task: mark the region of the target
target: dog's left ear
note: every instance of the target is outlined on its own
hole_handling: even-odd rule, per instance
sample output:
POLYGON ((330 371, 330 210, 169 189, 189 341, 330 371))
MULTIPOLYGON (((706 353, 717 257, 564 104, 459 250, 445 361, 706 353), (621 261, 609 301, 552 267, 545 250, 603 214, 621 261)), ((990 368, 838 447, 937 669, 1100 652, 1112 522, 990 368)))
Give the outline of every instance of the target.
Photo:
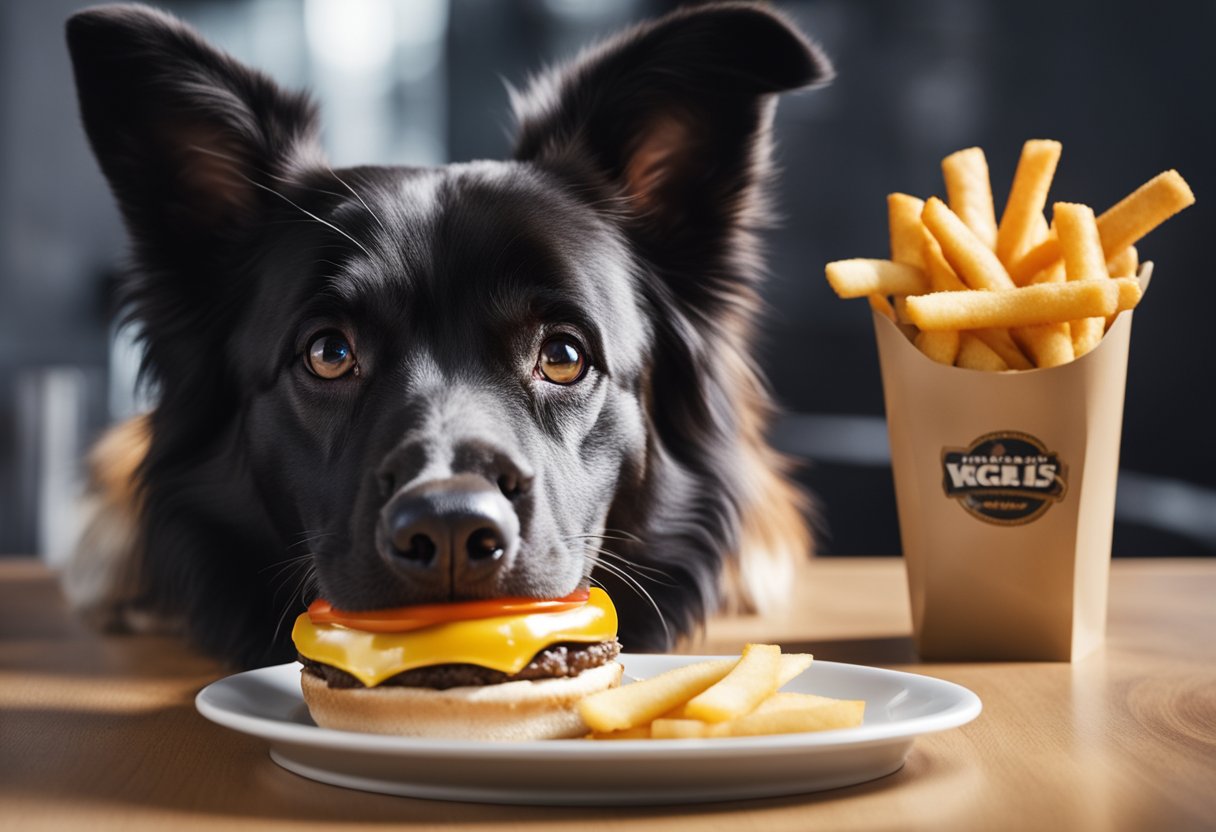
MULTIPOLYGON (((72 16, 65 27, 84 125, 96 155, 124 214, 143 266, 179 272, 201 271, 209 282, 215 278, 217 254, 241 255, 234 243, 260 234, 261 204, 274 201, 267 190, 293 169, 321 160, 315 108, 305 96, 282 90, 260 73, 246 67, 205 43, 199 35, 172 16, 142 5, 120 4, 87 9, 72 16)), ((165 285, 160 294, 182 294, 192 287, 165 285)))
POLYGON ((829 81, 833 72, 827 58, 780 16, 760 5, 728 3, 682 9, 652 23, 643 24, 577 58, 571 65, 536 79, 525 94, 513 94, 513 105, 520 125, 515 157, 545 165, 586 187, 589 179, 606 185, 614 196, 622 197, 629 230, 653 264, 687 274, 724 250, 731 229, 752 227, 764 216, 756 186, 767 172, 773 94, 829 81))

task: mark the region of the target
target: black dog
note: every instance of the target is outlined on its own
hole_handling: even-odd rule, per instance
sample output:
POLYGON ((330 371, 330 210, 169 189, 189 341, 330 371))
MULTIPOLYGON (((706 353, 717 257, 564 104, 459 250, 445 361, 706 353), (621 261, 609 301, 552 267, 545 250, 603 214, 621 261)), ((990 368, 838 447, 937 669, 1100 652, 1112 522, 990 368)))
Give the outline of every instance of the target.
POLYGON ((782 591, 792 558, 810 550, 798 496, 763 438, 770 400, 749 355, 760 266, 753 232, 764 224, 774 93, 824 82, 832 72, 826 60, 782 18, 761 6, 723 4, 687 9, 631 30, 535 81, 513 101, 520 126, 514 158, 436 168, 363 167, 334 171, 323 161, 313 105, 217 51, 170 16, 139 6, 103 7, 75 15, 66 26, 85 128, 127 221, 135 258, 121 301, 142 334, 158 407, 104 440, 94 458, 100 512, 67 583, 79 603, 110 624, 135 612, 179 621, 195 644, 240 665, 292 658, 286 622, 313 596, 355 610, 451 599, 565 595, 590 580, 605 584, 621 609, 621 641, 629 650, 660 650, 694 627, 730 593, 744 604, 782 591))

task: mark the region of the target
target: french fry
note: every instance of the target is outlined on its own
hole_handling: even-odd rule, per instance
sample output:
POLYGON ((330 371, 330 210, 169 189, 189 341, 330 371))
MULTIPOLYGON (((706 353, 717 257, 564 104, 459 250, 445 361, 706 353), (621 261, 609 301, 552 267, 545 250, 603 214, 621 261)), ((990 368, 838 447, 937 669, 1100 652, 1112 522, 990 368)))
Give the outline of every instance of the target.
POLYGON ((730 721, 714 723, 691 719, 656 719, 652 726, 653 738, 679 739, 750 736, 817 731, 853 727, 863 724, 865 700, 840 700, 808 694, 776 693, 757 706, 751 713, 730 721))
POLYGON ((1029 140, 1024 145, 998 229, 995 251, 1000 261, 1006 265, 1016 261, 1032 244, 1047 199, 1047 195, 1061 154, 1062 146, 1059 142, 1050 140, 1029 140))
MULTIPOLYGON (((1195 202, 1195 198, 1189 186, 1176 170, 1168 170, 1148 181, 1096 219, 1106 257, 1113 257, 1132 245, 1167 219, 1195 202)), ((1028 251, 1010 267, 1010 274, 1020 285, 1061 258, 1061 252, 1058 237, 1054 235, 1028 251)))
MULTIPOLYGON (((812 664, 813 658, 811 654, 783 654, 779 656, 779 664, 777 678, 777 690, 801 674, 812 664)), ((686 711, 686 703, 662 714, 660 718, 667 719, 689 719, 693 718, 686 711)))
POLYGON ((725 677, 738 664, 737 660, 725 659, 698 663, 675 669, 651 678, 597 693, 582 700, 578 707, 579 713, 590 728, 596 732, 618 731, 649 723, 657 717, 696 696, 725 677))
POLYGON ((966 290, 967 286, 962 282, 946 260, 940 245, 932 234, 925 228, 922 233, 922 252, 925 263, 925 267, 931 291, 959 291, 966 290))
POLYGON ((1031 359, 1037 367, 1044 368, 1058 366, 1069 362, 1075 359, 1070 327, 1066 321, 1012 328, 1011 333, 1014 339, 1031 359))
POLYGON ((1118 293, 1115 314, 1135 308, 1138 304, 1142 296, 1142 289, 1138 280, 1133 277, 1119 277, 1109 281, 1117 286, 1118 293))
POLYGON ((932 197, 926 202, 922 217, 922 221, 940 245, 945 259, 963 282, 973 289, 1001 290, 1014 288, 1014 284, 995 254, 938 198, 932 197))
POLYGON ((1009 367, 1000 356, 982 341, 970 333, 964 332, 960 334, 960 346, 957 357, 957 366, 962 368, 995 372, 1006 371, 1009 367))
POLYGON ((750 736, 827 730, 859 726, 864 720, 865 700, 840 700, 806 694, 777 694, 750 714, 728 723, 729 736, 750 736))
POLYGON ((912 321, 922 330, 973 329, 1038 325, 1113 313, 1120 305, 1120 281, 1107 279, 1035 285, 1000 291, 980 292, 941 292, 908 298, 907 308, 912 321))
POLYGON ((1099 344, 1106 328, 1106 317, 1101 317, 1081 319, 1070 323, 1070 333, 1074 357, 1078 358, 1086 354, 1099 344))
POLYGON ((587 735, 586 739, 601 740, 642 739, 647 739, 651 738, 651 727, 652 723, 631 728, 605 732, 595 731, 587 735))
MULTIPOLYGON (((1060 242, 1067 280, 1102 279, 1109 277, 1101 242, 1093 211, 1089 206, 1061 202, 1054 205, 1053 210, 1060 242)), ((1070 322, 1069 328, 1071 360, 1092 350, 1100 341, 1105 329, 1105 316, 1080 319, 1070 322)))
POLYGON ((870 307, 877 313, 887 318, 893 322, 896 322, 896 315, 894 309, 886 296, 873 294, 867 296, 870 307))
POLYGON ((651 736, 655 739, 691 739, 729 736, 727 727, 729 723, 709 723, 701 720, 686 718, 661 718, 655 720, 651 728, 651 736))
POLYGON ((854 298, 872 295, 906 295, 922 293, 928 289, 927 281, 921 269, 887 260, 875 259, 851 259, 828 263, 824 270, 829 283, 840 298, 854 298))
POLYGON ((983 150, 977 146, 952 153, 942 160, 942 170, 946 188, 949 207, 989 249, 995 248, 997 237, 997 227, 988 166, 983 150))
POLYGON ((1058 202, 1053 208, 1067 280, 1103 279, 1109 277, 1102 245, 1093 211, 1088 205, 1058 202))
POLYGON ((1060 260, 1034 275, 1026 285, 1032 285, 1046 283, 1064 283, 1066 279, 1064 263, 1060 260))
POLYGON ((977 338, 998 354, 1007 365, 1009 369, 1020 370, 1033 369, 1034 365, 1021 351, 1010 334, 1009 330, 1003 329, 977 329, 970 333, 977 338))
POLYGON ((922 241, 923 227, 920 217, 924 203, 918 198, 903 193, 892 193, 887 196, 891 261, 924 269, 924 261, 922 251, 922 241))
POLYGON ((722 722, 748 713, 777 689, 780 666, 780 649, 777 645, 757 644, 747 644, 737 665, 722 679, 703 692, 691 698, 683 710, 690 718, 713 722, 722 722))
POLYGON ((1107 271, 1113 277, 1121 277, 1134 276, 1138 273, 1139 267, 1138 251, 1135 246, 1129 246, 1107 261, 1107 271))
POLYGON ((948 330, 930 332, 926 331, 919 332, 914 339, 915 346, 929 358, 939 363, 949 366, 953 366, 958 356, 960 348, 960 337, 958 331, 948 330))

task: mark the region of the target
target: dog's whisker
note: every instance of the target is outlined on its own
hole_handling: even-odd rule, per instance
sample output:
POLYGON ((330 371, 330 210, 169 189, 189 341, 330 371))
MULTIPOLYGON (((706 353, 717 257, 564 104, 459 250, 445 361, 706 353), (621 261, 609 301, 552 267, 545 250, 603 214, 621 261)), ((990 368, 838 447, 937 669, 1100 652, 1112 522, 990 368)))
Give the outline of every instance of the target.
POLYGON ((244 178, 251 184, 280 198, 302 213, 346 238, 355 245, 369 257, 373 257, 371 251, 354 237, 334 224, 310 212, 281 193, 246 176, 244 178))
POLYGON ((671 633, 665 616, 651 594, 636 580, 618 567, 608 562, 601 560, 597 564, 609 573, 616 576, 642 598, 648 602, 654 610, 659 620, 668 643, 672 641, 671 633))
POLYGON ((289 594, 287 599, 278 618, 272 638, 272 643, 277 643, 284 623, 293 608, 293 604, 298 597, 301 605, 304 601, 304 593, 309 584, 315 579, 315 563, 308 563, 306 567, 298 577, 295 590, 289 594))
POLYGON ((615 563, 623 568, 634 570, 636 575, 639 579, 648 580, 657 584, 672 587, 679 587, 671 573, 658 568, 635 563, 616 553, 601 551, 601 557, 610 558, 615 563))
MULTIPOLYGON (((593 546, 583 543, 584 549, 596 552, 606 557, 611 557, 618 563, 639 573, 637 577, 669 586, 678 586, 672 574, 660 568, 635 562, 620 553, 601 546, 593 546), (664 581, 641 574, 643 572, 659 576, 668 580, 664 581)), ((570 535, 562 539, 567 542, 581 542, 588 538, 603 538, 603 535, 570 535)), ((607 539, 621 539, 611 537, 607 539)))
POLYGON ((334 536, 337 532, 324 532, 313 535, 290 544, 286 548, 289 550, 298 546, 315 542, 324 538, 334 536))
POLYGON ((353 187, 340 177, 332 168, 327 166, 327 169, 331 176, 349 190, 352 195, 357 199, 367 212, 376 222, 387 236, 389 233, 387 228, 378 215, 374 212, 363 198, 353 187))
POLYGON ((213 149, 197 145, 189 145, 190 149, 196 152, 226 161, 235 167, 244 167, 260 175, 272 180, 336 198, 342 199, 345 195, 320 187, 304 184, 292 179, 277 175, 263 168, 248 163, 248 161, 213 149))
MULTIPOLYGON (((362 243, 354 237, 333 223, 326 220, 309 211, 278 191, 251 178, 236 166, 244 165, 243 160, 197 145, 190 145, 191 149, 206 155, 221 159, 233 165, 233 172, 251 185, 267 192, 281 199, 302 213, 319 223, 329 228, 345 238, 355 245, 369 257, 373 256, 370 250, 362 243)), ((260 172, 271 179, 280 179, 272 174, 260 172)))

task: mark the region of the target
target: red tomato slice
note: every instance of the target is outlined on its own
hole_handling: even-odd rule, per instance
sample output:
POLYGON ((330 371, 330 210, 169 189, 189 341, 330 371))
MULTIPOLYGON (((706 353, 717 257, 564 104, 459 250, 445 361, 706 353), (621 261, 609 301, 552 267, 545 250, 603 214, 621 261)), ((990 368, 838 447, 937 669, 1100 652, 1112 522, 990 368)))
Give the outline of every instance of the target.
POLYGON ((339 611, 326 601, 318 599, 309 606, 308 613, 313 624, 336 624, 350 628, 372 632, 404 632, 446 622, 512 615, 561 612, 577 608, 585 604, 589 597, 588 589, 580 589, 564 597, 556 599, 540 599, 516 597, 422 605, 358 612, 339 611))

